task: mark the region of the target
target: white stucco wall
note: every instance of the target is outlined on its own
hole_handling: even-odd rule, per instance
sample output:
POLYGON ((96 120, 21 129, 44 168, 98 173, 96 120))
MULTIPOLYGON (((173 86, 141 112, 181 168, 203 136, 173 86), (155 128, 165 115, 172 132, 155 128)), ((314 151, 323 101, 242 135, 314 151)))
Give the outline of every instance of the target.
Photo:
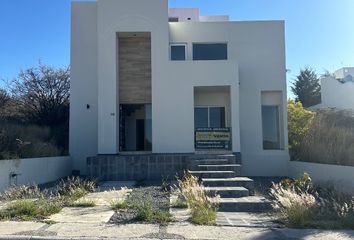
POLYGON ((97 155, 98 137, 98 97, 97 90, 98 86, 97 79, 97 4, 94 2, 84 3, 72 2, 71 31, 71 73, 70 96, 70 123, 69 146, 70 155, 73 159, 73 169, 80 170, 82 174, 86 174, 86 157, 97 155), (87 107, 88 103, 89 109, 87 107))
POLYGON ((330 108, 345 109, 354 110, 354 82, 350 82, 342 83, 335 79, 330 77, 321 79, 321 103, 320 108, 330 108))
POLYGON ((9 173, 13 173, 20 174, 17 178, 17 185, 24 185, 41 184, 50 182, 70 175, 71 173, 72 165, 71 167, 72 162, 70 157, 65 156, 63 157, 34 158, 25 159, 5 160, 0 160, 0 191, 2 191, 9 187, 10 184, 14 184, 14 180, 10 181, 9 173))
POLYGON ((320 184, 329 184, 335 186, 336 190, 354 194, 354 167, 348 166, 344 166, 324 164, 305 162, 291 161, 289 164, 289 176, 296 178, 301 177, 305 171, 306 172, 309 173, 311 178, 316 182, 320 184))

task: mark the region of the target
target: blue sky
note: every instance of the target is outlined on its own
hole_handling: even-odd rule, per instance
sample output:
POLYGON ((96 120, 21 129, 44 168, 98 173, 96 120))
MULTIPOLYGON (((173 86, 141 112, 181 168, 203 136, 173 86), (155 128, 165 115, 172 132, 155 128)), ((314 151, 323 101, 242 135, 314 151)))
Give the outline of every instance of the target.
MULTIPOLYGON (((312 66, 319 74, 326 69, 332 71, 344 66, 354 66, 354 0, 245 0, 169 0, 170 7, 199 7, 202 15, 230 15, 231 20, 253 20, 282 19, 286 21, 286 44, 287 68, 291 70, 288 74, 288 81, 290 83, 303 66, 312 66)), ((70 0, 0 0, 0 78, 14 78, 19 70, 35 65, 40 58, 45 63, 56 66, 65 66, 69 64, 70 58, 70 0)))

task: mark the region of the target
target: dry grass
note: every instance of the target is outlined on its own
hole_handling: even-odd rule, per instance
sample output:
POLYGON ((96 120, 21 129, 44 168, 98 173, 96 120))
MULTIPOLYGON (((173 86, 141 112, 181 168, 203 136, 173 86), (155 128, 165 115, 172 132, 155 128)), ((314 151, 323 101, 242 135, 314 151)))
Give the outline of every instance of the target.
POLYGON ((322 110, 316 114, 316 116, 312 122, 298 149, 298 154, 299 160, 319 163, 345 165, 354 166, 354 118, 352 113, 344 111, 326 110, 322 110))
POLYGON ((122 209, 128 209, 129 207, 129 206, 126 200, 115 200, 110 203, 111 209, 116 211, 122 209))
MULTIPOLYGON (((24 124, 24 123, 0 121, 0 159, 16 159, 21 158, 42 157, 59 156, 67 154, 67 150, 59 146, 54 129, 49 127, 43 126, 24 124)), ((63 135, 63 131, 57 133, 63 135)))
POLYGON ((15 201, 10 203, 9 203, 5 209, 0 210, 0 220, 21 220, 25 221, 36 220, 43 220, 44 218, 60 211, 63 207, 76 205, 78 207, 88 207, 95 204, 91 202, 74 202, 95 189, 95 183, 91 181, 86 180, 75 177, 76 178, 69 178, 65 181, 62 181, 54 191, 40 190, 38 186, 27 187, 27 186, 13 187, 4 192, 0 197, 4 201, 15 201))
POLYGON ((72 207, 76 207, 85 208, 92 207, 96 206, 96 203, 94 201, 86 199, 84 199, 76 201, 69 205, 72 207))

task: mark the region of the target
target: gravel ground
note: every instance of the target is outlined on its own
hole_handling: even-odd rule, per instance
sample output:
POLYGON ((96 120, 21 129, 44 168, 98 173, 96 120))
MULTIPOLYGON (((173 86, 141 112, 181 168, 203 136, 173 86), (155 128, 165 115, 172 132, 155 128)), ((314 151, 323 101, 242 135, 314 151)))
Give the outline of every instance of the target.
MULTIPOLYGON (((135 188, 130 194, 127 199, 127 204, 138 204, 142 202, 147 200, 151 200, 152 206, 153 209, 158 210, 169 211, 169 204, 170 206, 169 197, 169 192, 163 191, 160 186, 145 186, 143 187, 135 188)), ((132 209, 123 209, 116 211, 109 221, 110 223, 119 224, 123 224, 127 223, 136 222, 135 219, 137 215, 136 210, 132 209)))

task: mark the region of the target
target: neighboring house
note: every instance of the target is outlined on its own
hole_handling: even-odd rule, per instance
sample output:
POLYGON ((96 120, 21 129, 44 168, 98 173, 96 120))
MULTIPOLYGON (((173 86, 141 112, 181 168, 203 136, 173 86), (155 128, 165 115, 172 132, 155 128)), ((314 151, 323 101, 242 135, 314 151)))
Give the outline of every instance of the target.
POLYGON ((350 110, 354 111, 354 83, 353 79, 354 75, 354 67, 346 67, 340 69, 336 71, 332 75, 321 78, 321 103, 317 105, 309 107, 312 110, 316 110, 326 108, 335 108, 339 110, 350 110))
POLYGON ((199 16, 199 9, 168 9, 168 2, 164 0, 99 0, 95 2, 72 2, 71 53, 70 154, 73 159, 73 167, 82 173, 110 179, 139 179, 144 173, 146 178, 157 178, 185 168, 189 158, 199 154, 234 154, 238 159, 242 158, 243 174, 257 176, 282 176, 287 174, 288 153, 286 76, 285 55, 284 21, 228 21, 228 16, 199 16))

